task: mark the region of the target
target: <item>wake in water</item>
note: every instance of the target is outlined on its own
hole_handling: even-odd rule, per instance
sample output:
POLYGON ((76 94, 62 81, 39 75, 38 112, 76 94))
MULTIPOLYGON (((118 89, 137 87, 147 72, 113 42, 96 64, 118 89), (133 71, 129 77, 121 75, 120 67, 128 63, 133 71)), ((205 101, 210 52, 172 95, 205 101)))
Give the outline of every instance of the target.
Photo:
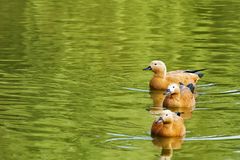
MULTIPOLYGON (((213 141, 220 140, 238 140, 240 139, 240 135, 225 136, 221 135, 215 135, 213 136, 209 136, 193 137, 188 137, 184 138, 184 141, 211 141, 215 140, 213 141)), ((122 141, 134 141, 138 140, 143 141, 152 141, 153 139, 152 137, 146 136, 133 136, 122 134, 108 133, 108 135, 116 136, 116 138, 111 138, 104 141, 105 142, 122 141)))

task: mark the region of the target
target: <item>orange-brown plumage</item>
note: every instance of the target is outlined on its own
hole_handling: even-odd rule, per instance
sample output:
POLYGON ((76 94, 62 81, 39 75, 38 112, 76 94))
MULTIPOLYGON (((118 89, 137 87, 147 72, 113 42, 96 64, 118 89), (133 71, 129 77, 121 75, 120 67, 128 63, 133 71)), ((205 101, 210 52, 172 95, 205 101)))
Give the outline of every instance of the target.
POLYGON ((143 70, 152 70, 154 73, 154 75, 150 81, 149 85, 150 87, 150 89, 157 90, 166 90, 169 84, 174 83, 178 83, 180 82, 186 85, 190 83, 194 84, 195 85, 202 75, 200 77, 197 73, 199 72, 193 73, 190 71, 179 70, 167 72, 166 66, 164 62, 156 60, 151 62, 149 67, 148 67, 143 70))
POLYGON ((160 118, 159 119, 154 121, 152 125, 151 132, 151 134, 154 138, 154 136, 167 137, 181 137, 185 135, 186 131, 184 123, 183 118, 182 118, 175 113, 170 111, 171 110, 164 110, 161 114, 160 118))
MULTIPOLYGON (((183 85, 180 85, 174 83, 169 85, 166 91, 167 96, 165 98, 163 104, 164 107, 188 107, 186 108, 194 107, 195 105, 195 97, 193 91, 191 91, 191 89, 183 85)), ((194 85, 190 84, 188 85, 192 85, 192 86, 194 85)))

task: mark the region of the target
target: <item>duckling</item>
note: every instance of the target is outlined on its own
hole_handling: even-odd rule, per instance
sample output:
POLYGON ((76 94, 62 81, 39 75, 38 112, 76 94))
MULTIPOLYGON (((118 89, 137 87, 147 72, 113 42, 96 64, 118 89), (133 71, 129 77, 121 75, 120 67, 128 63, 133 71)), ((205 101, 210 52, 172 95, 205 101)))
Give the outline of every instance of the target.
POLYGON ((179 70, 167 72, 167 70, 166 66, 164 62, 157 60, 153 60, 148 67, 143 69, 144 70, 151 70, 154 72, 154 76, 152 78, 149 83, 150 89, 155 90, 166 90, 169 84, 172 83, 177 83, 181 82, 185 85, 191 83, 195 85, 200 78, 203 77, 203 74, 199 72, 204 70, 206 69, 194 70, 179 70))
POLYGON ((185 135, 186 131, 183 119, 184 118, 180 117, 180 113, 176 113, 172 112, 169 110, 165 110, 160 114, 160 118, 159 118, 153 122, 151 130, 151 133, 152 137, 158 136, 161 137, 181 137, 185 135))
POLYGON ((165 100, 164 98, 163 106, 168 108, 172 108, 176 107, 176 108, 180 107, 184 107, 188 108, 193 107, 195 106, 195 102, 194 89, 195 88, 192 83, 188 84, 187 87, 185 86, 181 83, 180 84, 172 83, 174 84, 170 84, 164 94, 166 95, 165 100))

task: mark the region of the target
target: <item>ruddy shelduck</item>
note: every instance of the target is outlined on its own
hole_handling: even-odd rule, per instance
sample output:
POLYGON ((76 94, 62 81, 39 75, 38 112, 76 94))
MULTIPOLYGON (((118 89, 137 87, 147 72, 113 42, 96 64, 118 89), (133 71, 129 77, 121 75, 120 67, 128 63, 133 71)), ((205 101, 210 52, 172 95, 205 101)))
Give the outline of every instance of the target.
POLYGON ((191 83, 186 86, 180 83, 181 84, 172 83, 174 84, 170 84, 164 94, 166 95, 165 100, 164 98, 163 106, 168 108, 175 107, 188 107, 186 108, 194 107, 195 105, 194 87, 191 83))
POLYGON ((186 131, 183 119, 184 118, 180 117, 180 113, 175 113, 169 110, 163 110, 158 119, 153 122, 151 130, 151 134, 154 138, 155 136, 164 137, 181 137, 185 135, 186 131))
POLYGON ((203 74, 198 71, 201 71, 206 69, 194 70, 179 70, 167 72, 167 69, 165 63, 159 60, 153 60, 148 67, 143 69, 144 70, 152 70, 154 73, 154 75, 150 81, 149 85, 150 87, 150 89, 157 90, 166 90, 169 84, 172 83, 177 83, 181 82, 185 85, 191 83, 195 85, 200 78, 203 77, 203 74))

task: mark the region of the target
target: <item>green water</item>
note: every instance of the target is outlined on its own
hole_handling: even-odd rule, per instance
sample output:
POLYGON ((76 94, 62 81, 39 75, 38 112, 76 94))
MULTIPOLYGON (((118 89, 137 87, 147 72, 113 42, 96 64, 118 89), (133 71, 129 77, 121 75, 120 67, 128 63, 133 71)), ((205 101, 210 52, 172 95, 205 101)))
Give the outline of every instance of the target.
POLYGON ((152 100, 148 92, 148 82, 153 73, 141 70, 148 65, 151 60, 160 59, 167 63, 168 70, 209 68, 205 72, 205 77, 199 82, 197 102, 196 108, 191 117, 185 121, 187 133, 183 142, 170 153, 171 159, 203 160, 207 159, 228 160, 239 159, 240 155, 239 99, 240 87, 239 76, 240 62, 240 0, 195 0, 163 1, 156 0, 146 1, 129 1, 121 0, 117 1, 95 0, 67 1, 63 2, 54 0, 22 0, 14 1, 0 0, 0 154, 0 160, 76 160, 90 160, 94 159, 105 160, 155 160, 160 159, 165 152, 158 144, 151 139, 150 132, 151 125, 154 118, 146 109, 152 106, 152 100))

